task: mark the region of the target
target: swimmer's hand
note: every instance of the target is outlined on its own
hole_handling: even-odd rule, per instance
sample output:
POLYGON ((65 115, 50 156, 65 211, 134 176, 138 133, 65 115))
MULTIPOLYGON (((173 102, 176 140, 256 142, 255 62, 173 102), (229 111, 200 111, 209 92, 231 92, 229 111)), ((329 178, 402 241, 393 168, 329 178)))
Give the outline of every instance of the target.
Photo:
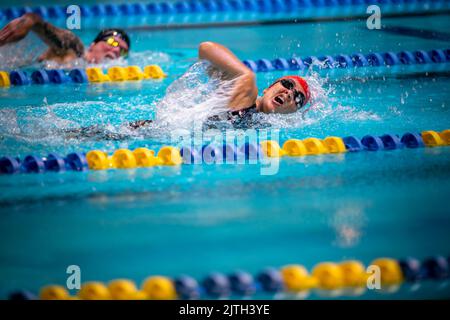
POLYGON ((253 72, 247 72, 235 78, 235 83, 232 96, 231 96, 229 104, 230 109, 234 111, 241 110, 249 107, 253 105, 256 101, 258 92, 257 88, 255 84, 255 76, 253 72))
POLYGON ((6 25, 0 32, 0 47, 6 44, 15 42, 19 41, 25 37, 29 32, 32 28, 35 22, 33 17, 33 15, 26 14, 22 16, 13 20, 6 25))
POLYGON ((242 110, 251 106, 256 102, 257 92, 255 77, 254 73, 247 68, 229 49, 217 43, 206 41, 208 42, 202 42, 199 47, 199 58, 210 61, 215 69, 223 72, 224 74, 223 78, 226 80, 231 80, 235 81, 230 101, 228 105, 232 111, 242 110))

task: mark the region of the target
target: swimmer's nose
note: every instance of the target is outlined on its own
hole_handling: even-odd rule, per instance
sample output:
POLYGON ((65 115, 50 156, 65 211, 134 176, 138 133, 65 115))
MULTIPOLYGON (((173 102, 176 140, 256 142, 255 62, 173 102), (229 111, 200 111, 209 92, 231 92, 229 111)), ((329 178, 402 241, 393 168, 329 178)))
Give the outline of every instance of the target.
POLYGON ((291 91, 288 91, 287 95, 288 99, 287 99, 289 102, 292 101, 293 97, 293 95, 291 91))

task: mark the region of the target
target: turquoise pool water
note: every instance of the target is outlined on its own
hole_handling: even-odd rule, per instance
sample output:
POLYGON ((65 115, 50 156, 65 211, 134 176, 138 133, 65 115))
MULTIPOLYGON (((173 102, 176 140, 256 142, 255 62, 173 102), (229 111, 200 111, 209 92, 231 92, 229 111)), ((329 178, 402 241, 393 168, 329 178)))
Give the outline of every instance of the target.
MULTIPOLYGON (((200 280, 211 271, 230 272, 238 268, 255 273, 267 266, 279 267, 291 263, 301 263, 309 269, 319 262, 354 258, 367 263, 380 256, 399 258, 413 256, 421 259, 433 255, 448 255, 450 250, 450 214, 446 200, 450 190, 450 147, 436 149, 415 149, 283 159, 276 175, 260 175, 260 164, 232 165, 199 165, 101 172, 0 176, 0 296, 5 297, 13 290, 25 288, 36 292, 41 286, 51 283, 65 284, 67 265, 78 264, 82 271, 82 281, 130 278, 140 283, 147 276, 157 274, 172 276, 188 274, 200 280)), ((209 40, 221 42, 243 59, 252 59, 362 52, 449 48, 449 15, 383 19, 383 26, 428 30, 424 36, 366 29, 364 20, 354 21, 155 31, 149 31, 136 24, 121 22, 133 38, 133 62, 142 66, 157 62, 169 75, 165 80, 115 84, 12 87, 0 90, 1 111, 0 155, 13 155, 82 152, 97 148, 110 152, 118 148, 148 147, 157 149, 170 140, 150 134, 117 141, 66 140, 53 129, 76 125, 112 124, 152 117, 169 84, 182 75, 195 60, 198 42, 209 40)), ((324 105, 306 115, 306 120, 279 129, 280 142, 293 138, 399 133, 432 129, 438 131, 450 128, 448 65, 427 73, 417 67, 406 70, 377 69, 377 77, 371 77, 372 69, 345 74, 321 72, 319 78, 327 93, 324 105)), ((366 292, 363 298, 449 298, 450 289, 444 282, 424 282, 420 288, 404 285, 395 293, 366 292)), ((261 90, 284 72, 270 72, 257 74, 258 86, 261 90)), ((86 44, 95 36, 98 29, 90 26, 78 32, 86 44)), ((320 297, 312 292, 311 298, 320 297)))

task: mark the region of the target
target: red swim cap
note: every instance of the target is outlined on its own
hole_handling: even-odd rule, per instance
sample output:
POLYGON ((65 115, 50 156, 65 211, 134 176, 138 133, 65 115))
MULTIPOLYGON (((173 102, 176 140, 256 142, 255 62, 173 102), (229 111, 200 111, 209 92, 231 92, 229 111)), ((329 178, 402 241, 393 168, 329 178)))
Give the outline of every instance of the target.
POLYGON ((292 75, 294 76, 287 76, 282 78, 287 78, 292 79, 298 83, 303 89, 305 93, 305 99, 306 97, 305 104, 310 100, 310 94, 309 87, 305 79, 299 76, 298 76, 292 75))

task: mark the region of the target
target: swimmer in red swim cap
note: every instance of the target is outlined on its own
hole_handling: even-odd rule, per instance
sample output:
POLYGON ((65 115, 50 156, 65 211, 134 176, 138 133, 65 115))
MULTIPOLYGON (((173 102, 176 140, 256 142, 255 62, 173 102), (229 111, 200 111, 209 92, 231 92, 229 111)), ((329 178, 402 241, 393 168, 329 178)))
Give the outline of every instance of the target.
POLYGON ((236 79, 236 84, 231 98, 229 104, 230 109, 236 112, 254 108, 256 112, 272 113, 293 113, 304 107, 310 101, 310 90, 305 79, 299 76, 286 76, 278 79, 263 91, 263 96, 259 97, 254 73, 250 70, 228 49, 218 43, 208 42, 202 42, 199 47, 199 58, 210 61, 214 67, 226 74, 228 79, 236 79))

